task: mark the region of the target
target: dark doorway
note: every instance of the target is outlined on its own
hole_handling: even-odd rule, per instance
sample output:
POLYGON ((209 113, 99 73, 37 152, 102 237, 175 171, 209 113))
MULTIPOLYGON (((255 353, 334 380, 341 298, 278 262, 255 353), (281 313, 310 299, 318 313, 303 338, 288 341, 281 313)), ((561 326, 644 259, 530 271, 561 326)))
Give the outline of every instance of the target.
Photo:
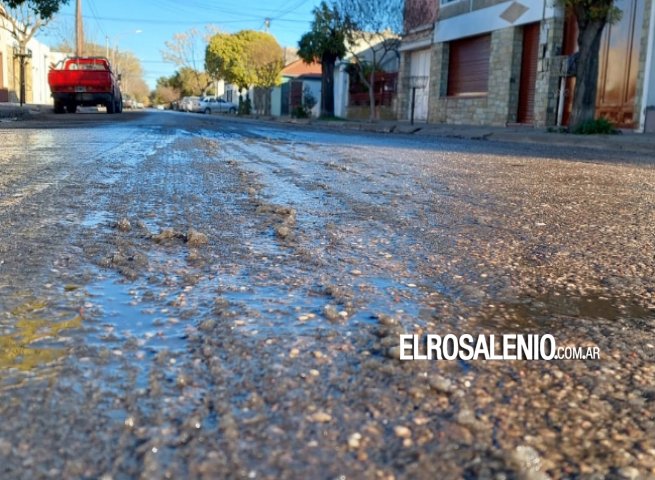
POLYGON ((293 80, 287 83, 290 83, 290 109, 292 116, 294 113, 294 111, 303 105, 303 82, 298 80, 293 80))
POLYGON ((290 112, 289 106, 290 96, 290 86, 288 82, 281 84, 281 116, 288 116, 290 112))
POLYGON ((519 91, 519 99, 517 117, 517 122, 524 124, 532 124, 534 120, 535 94, 539 48, 540 26, 539 22, 523 26, 523 45, 521 65, 521 71, 519 91))

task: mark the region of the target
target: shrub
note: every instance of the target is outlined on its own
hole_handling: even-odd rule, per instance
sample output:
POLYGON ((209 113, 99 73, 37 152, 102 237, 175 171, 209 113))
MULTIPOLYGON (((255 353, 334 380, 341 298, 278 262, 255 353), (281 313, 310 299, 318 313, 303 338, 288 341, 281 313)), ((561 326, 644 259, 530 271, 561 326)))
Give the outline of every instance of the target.
POLYGON ((291 116, 295 118, 308 118, 309 114, 305 107, 301 106, 297 106, 291 111, 291 116))
POLYGON ((605 118, 597 118, 599 119, 589 120, 584 122, 574 128, 573 133, 576 134, 586 135, 595 134, 614 134, 618 133, 614 126, 610 121, 605 118))

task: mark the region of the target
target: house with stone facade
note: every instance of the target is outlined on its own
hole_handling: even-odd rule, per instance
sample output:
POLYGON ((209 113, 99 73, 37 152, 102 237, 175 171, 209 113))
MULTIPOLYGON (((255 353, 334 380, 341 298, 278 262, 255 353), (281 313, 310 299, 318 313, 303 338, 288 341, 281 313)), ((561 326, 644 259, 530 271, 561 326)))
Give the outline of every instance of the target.
MULTIPOLYGON (((401 48, 398 118, 409 118, 411 107, 411 94, 414 89, 415 119, 436 123, 505 125, 520 124, 540 126, 567 125, 575 79, 566 76, 568 59, 576 50, 576 24, 555 1, 547 0, 407 0, 405 8, 405 31, 401 48)), ((601 50, 597 115, 605 117, 622 127, 640 130, 652 128, 646 121, 646 107, 655 105, 655 40, 654 36, 655 16, 654 0, 617 0, 616 4, 623 12, 621 21, 606 27, 601 50)))

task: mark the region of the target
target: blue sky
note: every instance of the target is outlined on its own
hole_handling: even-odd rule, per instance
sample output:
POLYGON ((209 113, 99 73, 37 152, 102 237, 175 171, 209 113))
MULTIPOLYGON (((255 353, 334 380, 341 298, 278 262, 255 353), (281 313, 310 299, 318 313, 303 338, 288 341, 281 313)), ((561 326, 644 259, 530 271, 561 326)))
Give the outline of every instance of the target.
MULTIPOLYGON (((309 29, 312 17, 311 11, 321 0, 101 0, 82 0, 85 32, 87 39, 104 45, 108 36, 110 45, 133 52, 142 62, 147 83, 153 88, 157 77, 173 74, 176 66, 163 62, 161 53, 165 41, 172 39, 173 35, 194 28, 204 33, 206 25, 213 25, 226 32, 235 32, 242 29, 264 30, 265 18, 270 18, 270 31, 282 46, 296 47, 299 37, 309 29)), ((69 0, 69 4, 64 6, 57 17, 48 25, 39 37, 41 41, 51 45, 56 44, 66 37, 72 37, 74 29, 75 0, 69 0)))

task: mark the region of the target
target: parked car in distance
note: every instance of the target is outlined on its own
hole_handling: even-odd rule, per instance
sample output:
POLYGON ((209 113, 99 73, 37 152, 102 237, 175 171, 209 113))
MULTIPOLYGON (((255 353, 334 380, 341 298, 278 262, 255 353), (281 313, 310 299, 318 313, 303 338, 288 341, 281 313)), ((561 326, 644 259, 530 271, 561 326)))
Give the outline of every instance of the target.
POLYGON ((182 98, 179 103, 179 110, 189 112, 201 112, 200 98, 195 96, 188 96, 182 98))
POLYGON ((237 105, 231 102, 229 102, 221 98, 213 97, 203 97, 200 101, 200 111, 206 114, 219 113, 226 113, 235 114, 237 111, 237 105))

